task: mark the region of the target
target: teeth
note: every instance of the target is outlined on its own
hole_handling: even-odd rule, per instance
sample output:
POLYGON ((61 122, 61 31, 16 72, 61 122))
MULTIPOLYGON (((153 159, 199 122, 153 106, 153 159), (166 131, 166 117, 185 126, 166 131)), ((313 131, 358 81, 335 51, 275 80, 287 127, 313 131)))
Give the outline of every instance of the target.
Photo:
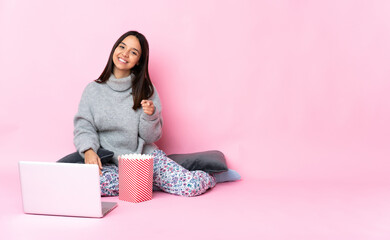
POLYGON ((126 63, 128 62, 122 59, 120 57, 119 60, 120 61, 124 63, 126 63))

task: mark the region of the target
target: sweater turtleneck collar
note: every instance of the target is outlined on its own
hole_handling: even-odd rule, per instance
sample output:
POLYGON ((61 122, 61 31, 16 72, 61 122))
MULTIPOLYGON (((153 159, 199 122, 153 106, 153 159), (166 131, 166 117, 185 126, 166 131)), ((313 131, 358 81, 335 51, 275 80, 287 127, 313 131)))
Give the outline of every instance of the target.
POLYGON ((134 76, 135 75, 131 74, 129 76, 122 78, 118 78, 120 79, 115 78, 114 74, 111 74, 111 75, 107 81, 108 82, 106 82, 109 87, 115 91, 121 92, 130 89, 132 84, 132 79, 134 76))

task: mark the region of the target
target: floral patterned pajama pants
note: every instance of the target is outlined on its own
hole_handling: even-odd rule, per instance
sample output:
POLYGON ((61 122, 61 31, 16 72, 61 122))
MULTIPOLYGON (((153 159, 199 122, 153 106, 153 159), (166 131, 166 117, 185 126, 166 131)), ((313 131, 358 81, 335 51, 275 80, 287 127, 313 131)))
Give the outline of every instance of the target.
MULTIPOLYGON (((214 187, 216 184, 215 178, 211 175, 203 171, 189 171, 167 157, 163 151, 159 150, 155 150, 152 154, 154 160, 153 185, 168 193, 190 197, 199 195, 203 193, 208 189, 214 187)), ((101 193, 102 196, 117 196, 119 193, 119 184, 118 167, 115 165, 104 165, 100 179, 101 193)))

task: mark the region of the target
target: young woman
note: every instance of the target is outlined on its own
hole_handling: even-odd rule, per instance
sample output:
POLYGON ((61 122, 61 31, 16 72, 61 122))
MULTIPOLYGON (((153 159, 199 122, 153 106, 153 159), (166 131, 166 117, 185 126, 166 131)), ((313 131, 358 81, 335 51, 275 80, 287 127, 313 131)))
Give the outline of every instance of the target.
POLYGON ((98 79, 88 84, 82 95, 77 114, 74 119, 74 143, 78 152, 65 159, 60 160, 60 162, 76 162, 81 159, 87 164, 97 164, 100 170, 101 178, 101 191, 103 196, 115 196, 119 194, 117 157, 122 154, 136 153, 151 154, 154 158, 154 169, 153 184, 165 192, 185 196, 196 196, 215 186, 216 180, 214 176, 202 171, 188 171, 167 157, 154 143, 161 137, 163 122, 161 112, 161 103, 157 92, 152 83, 148 73, 149 49, 147 40, 140 32, 130 31, 121 36, 114 45, 110 54, 106 67, 98 79), (98 155, 99 151, 104 153, 104 149, 114 152, 114 156, 104 163, 98 155))

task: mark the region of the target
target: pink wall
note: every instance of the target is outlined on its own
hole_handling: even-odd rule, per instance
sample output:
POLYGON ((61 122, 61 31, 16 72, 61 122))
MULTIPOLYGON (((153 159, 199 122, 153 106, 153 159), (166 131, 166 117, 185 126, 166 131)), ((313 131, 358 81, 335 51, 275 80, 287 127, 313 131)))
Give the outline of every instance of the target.
MULTIPOLYGON (((219 149, 226 154, 230 167, 239 170, 243 177, 352 181, 389 181, 390 131, 390 72, 388 66, 390 59, 390 1, 378 1, 218 1, 214 0, 188 1, 54 1, 0 0, 0 67, 1 71, 0 120, 0 150, 7 156, 24 156, 28 154, 45 159, 59 157, 74 150, 72 141, 73 119, 81 93, 86 84, 99 76, 105 64, 114 41, 127 30, 138 30, 146 35, 151 46, 151 76, 160 93, 164 109, 164 137, 158 144, 168 153, 175 153, 219 149)), ((21 157, 6 157, 1 164, 15 164, 21 157)))

